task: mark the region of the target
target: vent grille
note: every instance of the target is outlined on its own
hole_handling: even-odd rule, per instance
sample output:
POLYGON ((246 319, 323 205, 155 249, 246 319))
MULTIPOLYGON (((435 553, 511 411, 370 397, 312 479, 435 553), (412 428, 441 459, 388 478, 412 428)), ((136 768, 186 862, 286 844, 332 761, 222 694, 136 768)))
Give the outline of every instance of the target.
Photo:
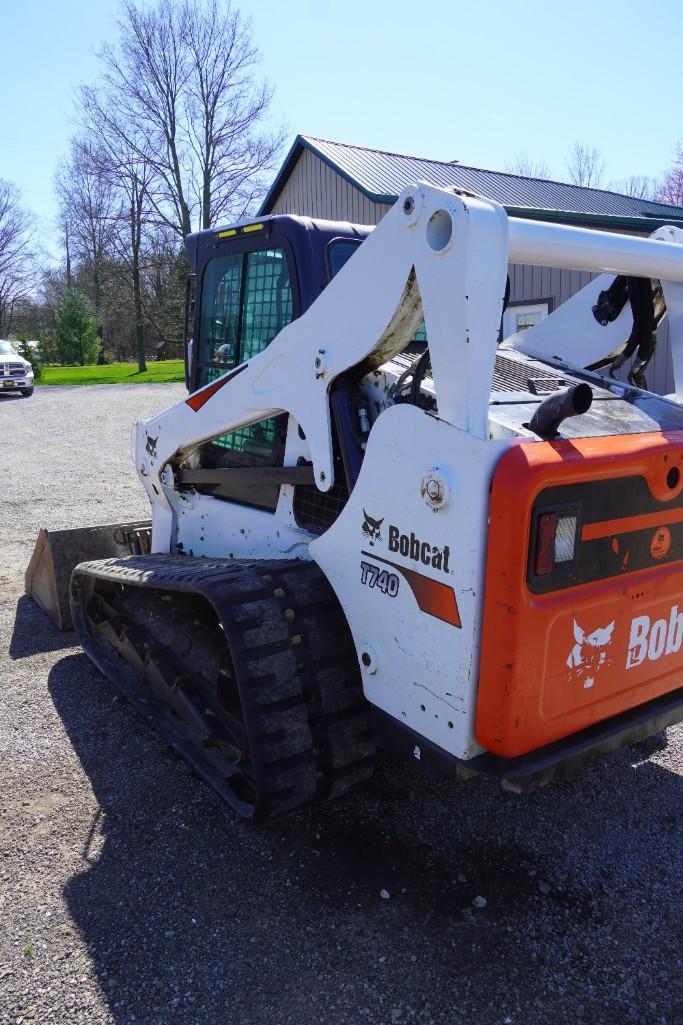
POLYGON ((9 363, 7 364, 0 364, 0 376, 24 376, 25 370, 23 363, 9 363))
POLYGON ((527 363, 515 360, 499 352, 496 356, 492 387, 492 392, 521 392, 535 394, 543 394, 556 391, 568 384, 567 380, 559 375, 555 375, 546 368, 541 369, 527 363))
POLYGON ((348 497, 348 491, 345 484, 335 484, 328 492, 324 493, 318 490, 315 485, 302 485, 295 488, 293 507, 294 517, 298 526, 320 536, 334 523, 346 504, 348 497))

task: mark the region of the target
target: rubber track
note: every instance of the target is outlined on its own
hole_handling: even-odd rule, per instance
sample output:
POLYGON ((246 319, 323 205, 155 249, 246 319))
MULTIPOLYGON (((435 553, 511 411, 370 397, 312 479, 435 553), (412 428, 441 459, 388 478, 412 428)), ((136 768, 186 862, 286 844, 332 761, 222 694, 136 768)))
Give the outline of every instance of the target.
MULTIPOLYGON (((82 646, 101 671, 240 815, 255 819, 274 818, 294 811, 318 799, 338 796, 372 775, 375 754, 368 705, 364 697, 353 641, 335 594, 317 564, 300 561, 239 561, 156 554, 84 563, 75 568, 71 588, 72 616, 82 646), (183 705, 183 682, 201 686, 200 694, 239 694, 239 706, 230 710, 243 720, 249 748, 236 766, 224 738, 210 738, 200 707, 183 705)), ((221 715, 228 708, 225 698, 218 699, 221 715)))

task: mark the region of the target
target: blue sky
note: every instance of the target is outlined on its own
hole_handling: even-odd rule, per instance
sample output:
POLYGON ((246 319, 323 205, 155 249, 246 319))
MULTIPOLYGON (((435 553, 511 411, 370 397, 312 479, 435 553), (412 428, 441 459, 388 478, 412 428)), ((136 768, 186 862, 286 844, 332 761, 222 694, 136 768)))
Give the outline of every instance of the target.
MULTIPOLYGON (((562 177, 564 158, 572 142, 577 139, 603 150, 609 180, 637 175, 660 176, 671 163, 677 140, 683 136, 683 78, 676 52, 683 53, 683 10, 679 0, 652 0, 648 3, 573 0, 554 4, 532 0, 484 0, 466 4, 445 0, 423 3, 401 0, 286 0, 244 0, 238 7, 252 18, 254 38, 263 56, 263 69, 276 88, 272 115, 286 126, 290 143, 296 132, 418 155, 501 169, 521 150, 546 161, 555 175, 562 177)), ((93 51, 100 41, 113 35, 116 0, 0 0, 0 33, 3 55, 0 64, 0 176, 17 182, 49 239, 55 212, 52 178, 74 128, 73 87, 81 80, 93 80, 98 68, 93 51)))

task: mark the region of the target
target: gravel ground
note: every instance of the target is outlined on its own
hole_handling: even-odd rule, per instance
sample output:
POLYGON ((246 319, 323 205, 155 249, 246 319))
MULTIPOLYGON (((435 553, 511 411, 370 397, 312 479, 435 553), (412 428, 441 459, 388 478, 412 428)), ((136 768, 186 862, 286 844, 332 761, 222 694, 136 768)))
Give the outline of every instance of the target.
POLYGON ((0 1025, 34 1022, 136 1025, 335 1025, 345 1023, 476 1025, 559 1025, 565 1023, 676 1025, 683 1022, 681 911, 683 728, 669 729, 667 742, 622 751, 564 783, 520 799, 478 779, 458 786, 384 756, 374 781, 357 794, 275 825, 254 830, 224 812, 212 794, 105 683, 69 635, 61 635, 22 593, 22 575, 39 528, 140 517, 146 504, 129 462, 130 423, 167 405, 183 392, 176 384, 37 390, 32 399, 0 398, 4 528, 0 542, 0 1025))

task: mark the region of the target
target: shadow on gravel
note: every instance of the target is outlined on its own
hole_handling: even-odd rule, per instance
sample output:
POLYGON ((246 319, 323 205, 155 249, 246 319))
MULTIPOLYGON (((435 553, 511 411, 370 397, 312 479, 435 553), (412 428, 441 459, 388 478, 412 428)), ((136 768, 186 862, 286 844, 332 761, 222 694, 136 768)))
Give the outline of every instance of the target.
POLYGON ((77 646, 78 642, 73 632, 61 632, 42 609, 28 595, 23 595, 18 601, 14 625, 9 647, 9 654, 12 659, 20 659, 41 653, 73 648, 77 646))
POLYGON ((276 824, 254 829, 225 812, 213 796, 96 673, 84 655, 70 655, 52 668, 49 691, 100 807, 72 838, 82 849, 82 869, 65 886, 66 905, 85 942, 114 1022, 174 1025, 346 1025, 351 1022, 485 1025, 589 1022, 670 1025, 677 955, 676 920, 679 893, 681 778, 650 762, 633 765, 634 752, 624 752, 570 781, 522 799, 477 781, 457 787, 384 756, 374 781, 354 795, 276 824), (486 897, 485 908, 471 906, 476 896, 486 897))

